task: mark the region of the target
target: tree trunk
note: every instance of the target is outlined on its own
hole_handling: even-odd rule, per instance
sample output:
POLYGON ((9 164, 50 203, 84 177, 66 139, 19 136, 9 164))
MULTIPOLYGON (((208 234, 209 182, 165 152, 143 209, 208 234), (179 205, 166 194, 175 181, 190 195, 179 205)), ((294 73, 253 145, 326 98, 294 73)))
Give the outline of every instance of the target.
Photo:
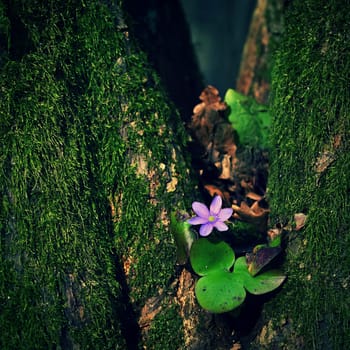
POLYGON ((283 12, 283 0, 258 0, 253 15, 249 31, 243 52, 238 78, 236 84, 236 90, 245 95, 253 96, 259 103, 268 104, 269 100, 269 95, 271 88, 271 73, 273 62, 273 54, 279 44, 283 28, 283 23, 284 19, 283 12))
POLYGON ((146 63, 144 55, 135 47, 126 25, 120 5, 105 1, 56 1, 45 4, 35 0, 23 1, 0 1, 1 125, 1 188, 0 349, 173 349, 201 347, 201 343, 209 341, 205 335, 200 339, 197 330, 199 321, 210 320, 212 316, 198 312, 193 295, 193 280, 191 275, 176 264, 176 249, 169 225, 170 212, 188 208, 192 200, 193 187, 182 151, 185 141, 185 134, 178 114, 170 105, 160 85, 158 78, 146 63))
POLYGON ((262 101, 267 101, 271 89, 272 95, 270 100, 274 117, 272 138, 274 143, 272 150, 268 189, 271 209, 270 225, 284 227, 284 242, 286 253, 283 266, 289 279, 280 292, 264 305, 262 317, 249 334, 240 340, 247 349, 342 349, 350 346, 349 327, 350 311, 349 286, 349 212, 346 207, 349 199, 349 96, 348 79, 344 79, 350 69, 348 33, 350 29, 349 2, 305 1, 282 2, 259 0, 243 57, 237 89, 262 101), (300 231, 288 230, 288 224, 295 225, 293 217, 297 212, 307 215, 306 226, 300 231), (283 18, 275 16, 283 10, 283 18))
MULTIPOLYGON (((236 88, 262 102, 267 101, 272 82, 274 119, 272 162, 270 169, 269 190, 272 225, 286 226, 296 212, 307 214, 306 227, 300 231, 284 231, 286 250, 284 265, 288 279, 281 290, 267 298, 259 321, 260 310, 244 308, 238 318, 231 315, 212 315, 198 308, 194 294, 194 278, 187 268, 176 264, 176 248, 170 228, 170 213, 188 209, 196 194, 189 167, 183 152, 186 136, 178 114, 169 101, 158 78, 134 42, 134 32, 129 31, 121 4, 108 1, 87 0, 51 1, 44 5, 38 0, 1 1, 0 6, 0 124, 1 146, 0 277, 0 349, 238 349, 237 335, 246 349, 340 349, 349 344, 349 216, 347 208, 349 181, 349 94, 346 75, 349 70, 349 12, 340 4, 309 0, 305 3, 297 0, 286 8, 286 26, 280 43, 282 2, 259 0, 241 69, 241 78, 236 88), (275 63, 271 79, 271 62, 275 63)), ((193 104, 188 96, 193 90, 197 99, 197 71, 187 72, 181 85, 186 87, 183 111, 193 104)), ((181 95, 176 87, 171 94, 181 104, 181 95)), ((169 13, 165 4, 163 14, 169 13)))

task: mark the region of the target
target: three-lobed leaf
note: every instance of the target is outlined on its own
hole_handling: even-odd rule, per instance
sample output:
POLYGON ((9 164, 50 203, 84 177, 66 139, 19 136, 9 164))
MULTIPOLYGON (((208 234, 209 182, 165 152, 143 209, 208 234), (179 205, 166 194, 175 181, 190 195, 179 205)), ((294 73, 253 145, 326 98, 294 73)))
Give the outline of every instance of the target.
POLYGON ((272 270, 253 277, 249 271, 246 257, 240 257, 235 262, 235 256, 231 247, 226 243, 222 241, 215 242, 205 238, 200 238, 193 243, 190 253, 190 259, 193 270, 202 277, 196 282, 195 292, 198 302, 204 309, 214 313, 221 313, 230 311, 236 308, 242 304, 246 296, 246 291, 252 294, 258 295, 270 292, 277 288, 282 284, 286 277, 278 271, 272 270), (232 273, 230 270, 234 263, 234 269, 232 273))

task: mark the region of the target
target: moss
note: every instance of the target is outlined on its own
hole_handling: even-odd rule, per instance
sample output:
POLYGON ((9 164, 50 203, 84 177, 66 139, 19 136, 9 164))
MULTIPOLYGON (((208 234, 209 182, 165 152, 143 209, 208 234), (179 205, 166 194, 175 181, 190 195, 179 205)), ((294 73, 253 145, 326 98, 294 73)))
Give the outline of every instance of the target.
POLYGON ((272 223, 284 223, 291 220, 294 213, 303 212, 309 216, 304 231, 289 239, 285 266, 288 278, 283 290, 267 308, 267 317, 271 317, 280 309, 282 314, 275 323, 279 328, 281 319, 289 320, 293 329, 280 340, 280 348, 289 348, 300 340, 302 348, 309 349, 331 348, 338 349, 350 343, 348 322, 350 306, 348 278, 350 262, 347 251, 349 246, 349 213, 347 209, 349 182, 349 95, 348 84, 345 77, 350 68, 348 35, 350 22, 348 12, 343 16, 344 6, 349 10, 349 4, 337 1, 309 1, 293 1, 287 13, 285 33, 276 57, 273 73, 273 112, 275 116, 273 134, 274 148, 269 183, 272 223), (323 161, 329 164, 323 167, 318 164, 323 161))
POLYGON ((182 320, 179 314, 178 307, 175 305, 166 306, 165 311, 160 314, 156 316, 153 324, 150 328, 147 334, 146 347, 151 350, 161 350, 165 349, 174 350, 183 349, 184 338, 182 330, 182 320))
POLYGON ((0 225, 1 234, 0 289, 0 328, 7 331, 0 334, 0 348, 5 349, 41 349, 78 346, 94 349, 124 349, 130 340, 127 317, 137 317, 128 310, 127 301, 132 300, 135 313, 147 297, 169 282, 175 259, 175 248, 165 225, 161 220, 161 213, 177 205, 184 206, 181 193, 186 185, 185 164, 175 168, 180 183, 176 192, 163 194, 167 178, 158 164, 163 163, 168 167, 172 162, 172 143, 181 142, 181 131, 172 134, 168 125, 176 126, 178 116, 168 104, 157 79, 147 66, 143 55, 136 51, 125 32, 118 5, 112 9, 98 1, 57 1, 42 5, 39 1, 16 0, 7 9, 11 39, 15 34, 12 30, 20 28, 28 42, 23 47, 21 41, 11 40, 0 70, 0 132, 1 136, 0 177, 1 204, 0 225), (134 160, 144 156, 148 171, 143 174, 134 160), (153 170, 159 185, 152 189, 149 175, 153 170), (109 210, 110 202, 114 203, 116 209, 113 226, 109 210), (131 271, 124 283, 126 264, 131 261, 131 271))

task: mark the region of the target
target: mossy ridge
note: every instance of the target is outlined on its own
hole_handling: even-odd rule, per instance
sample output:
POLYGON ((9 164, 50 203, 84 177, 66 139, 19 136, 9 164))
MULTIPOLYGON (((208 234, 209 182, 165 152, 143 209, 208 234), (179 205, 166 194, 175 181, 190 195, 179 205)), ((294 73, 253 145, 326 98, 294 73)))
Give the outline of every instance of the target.
MULTIPOLYGON (((349 13, 349 2, 308 0, 291 2, 286 18, 286 31, 275 60, 273 75, 273 109, 274 119, 272 162, 269 180, 269 193, 271 206, 272 222, 284 222, 291 219, 294 213, 302 211, 309 215, 305 229, 287 250, 288 281, 283 290, 266 310, 270 316, 279 304, 283 312, 281 319, 289 319, 293 324, 294 333, 284 334, 284 341, 296 342, 299 337, 305 349, 318 349, 325 347, 336 349, 350 343, 348 322, 350 309, 348 287, 350 259, 347 252, 349 245, 349 212, 347 208, 349 181, 349 98, 348 84, 345 77, 350 68, 348 35, 350 22, 349 13), (322 172, 316 172, 316 160, 324 153, 325 147, 333 147, 335 136, 341 139, 339 149, 334 148, 335 160, 322 172)), ((279 327, 281 320, 276 320, 275 327, 279 327)))
MULTIPOLYGON (((1 213, 2 249, 1 260, 1 328, 8 331, 1 333, 1 348, 47 348, 58 344, 62 337, 86 347, 95 348, 125 348, 117 308, 120 295, 111 253, 115 242, 117 251, 123 251, 131 244, 140 258, 136 273, 143 272, 139 281, 136 274, 134 301, 140 303, 157 287, 166 284, 172 272, 172 256, 175 250, 169 233, 160 225, 156 227, 152 221, 159 217, 160 207, 149 202, 149 180, 137 174, 126 160, 129 152, 141 152, 150 148, 149 163, 167 162, 167 155, 163 137, 156 137, 170 117, 171 110, 168 106, 157 82, 144 79, 147 74, 144 58, 126 47, 126 36, 117 32, 107 7, 95 1, 73 2, 55 3, 41 14, 40 5, 35 16, 27 10, 35 3, 16 1, 17 10, 24 9, 20 17, 33 40, 17 60, 8 60, 1 72, 1 134, 3 139, 1 157, 2 208, 1 213), (107 199, 122 190, 128 215, 114 231, 115 237, 109 234, 107 210, 107 199), (140 130, 128 126, 128 143, 123 139, 124 117, 129 115, 129 119, 140 119, 140 130), (41 16, 49 18, 50 25, 35 25, 41 16), (76 299, 77 306, 67 300, 67 289, 76 299)), ((179 173, 179 182, 185 183, 179 173)), ((163 183, 158 191, 165 189, 163 183)))
POLYGON ((182 329, 182 323, 183 321, 179 314, 179 308, 176 304, 174 305, 164 305, 164 310, 155 317, 154 321, 147 334, 145 341, 145 345, 147 349, 158 350, 168 349, 169 350, 176 350, 183 349, 184 337, 180 330, 182 329))
MULTIPOLYGON (((117 319, 112 321, 111 295, 119 296, 118 285, 114 280, 112 261, 106 248, 107 241, 99 239, 103 231, 106 236, 107 224, 100 212, 101 198, 95 201, 92 197, 94 189, 90 186, 96 177, 91 170, 90 159, 86 156, 89 145, 82 130, 90 127, 86 117, 81 118, 72 107, 70 91, 62 80, 57 81, 56 68, 61 63, 59 54, 62 44, 55 36, 55 27, 50 27, 50 53, 43 46, 48 42, 41 38, 36 39, 43 45, 35 52, 35 46, 18 61, 9 61, 2 71, 2 84, 7 96, 2 97, 2 134, 6 141, 2 146, 2 185, 6 210, 2 211, 3 234, 8 227, 9 218, 13 221, 5 240, 2 256, 8 268, 4 272, 4 288, 1 294, 5 306, 2 313, 2 323, 7 332, 2 332, 1 348, 47 348, 62 341, 64 327, 71 327, 69 332, 74 341, 98 348, 106 346, 106 338, 117 347, 122 343, 117 319), (78 304, 74 306, 74 300, 65 300, 70 291, 78 304), (79 330, 78 324, 86 326, 79 330), (106 322, 111 322, 109 329, 106 322), (99 309, 98 315, 95 308, 99 309)), ((73 37, 66 37, 63 53, 71 49, 73 37)))

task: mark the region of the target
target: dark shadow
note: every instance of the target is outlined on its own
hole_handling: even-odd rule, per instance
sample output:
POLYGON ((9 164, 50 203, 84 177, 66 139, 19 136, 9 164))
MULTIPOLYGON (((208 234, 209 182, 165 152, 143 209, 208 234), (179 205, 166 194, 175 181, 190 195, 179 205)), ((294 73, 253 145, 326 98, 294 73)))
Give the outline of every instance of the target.
POLYGON ((13 60, 19 60, 26 54, 30 52, 33 48, 33 44, 28 32, 24 24, 22 19, 20 17, 21 9, 15 6, 10 5, 10 1, 5 1, 4 3, 6 10, 6 14, 9 21, 9 38, 0 37, 0 48, 5 51, 9 47, 9 58, 13 60), (9 42, 5 41, 9 40, 9 42))
POLYGON ((132 306, 129 296, 130 290, 127 283, 125 276, 124 270, 123 270, 119 259, 115 251, 113 255, 116 271, 116 279, 121 287, 121 299, 113 301, 115 315, 114 316, 120 320, 121 326, 121 331, 124 338, 126 342, 127 350, 139 350, 139 343, 141 339, 141 335, 140 328, 137 321, 138 318, 132 306))
MULTIPOLYGON (((126 350, 138 350, 141 339, 141 333, 139 325, 137 321, 138 317, 133 307, 130 297, 130 289, 128 285, 122 263, 115 248, 113 248, 111 258, 115 267, 115 277, 120 286, 121 293, 117 299, 115 295, 110 295, 111 304, 113 309, 113 319, 119 319, 122 336, 125 340, 126 344, 126 350)), ((111 213, 109 204, 108 203, 107 216, 108 214, 107 222, 109 223, 108 228, 109 235, 113 241, 114 237, 113 220, 111 213)))
POLYGON ((149 61, 153 66, 162 80, 164 86, 173 102, 179 110, 185 122, 189 121, 194 105, 198 103, 198 97, 204 86, 203 80, 197 64, 195 52, 192 46, 190 30, 182 7, 179 0, 163 1, 165 0, 146 0, 142 1, 134 0, 126 0, 124 6, 126 11, 129 15, 128 23, 132 36, 136 38, 142 50, 147 54, 149 61))
POLYGON ((243 48, 246 41, 252 15, 256 4, 256 0, 218 0, 214 1, 202 0, 181 0, 191 29, 193 45, 196 51, 199 65, 205 79, 205 84, 214 85, 223 97, 227 88, 235 88, 241 61, 243 48))

